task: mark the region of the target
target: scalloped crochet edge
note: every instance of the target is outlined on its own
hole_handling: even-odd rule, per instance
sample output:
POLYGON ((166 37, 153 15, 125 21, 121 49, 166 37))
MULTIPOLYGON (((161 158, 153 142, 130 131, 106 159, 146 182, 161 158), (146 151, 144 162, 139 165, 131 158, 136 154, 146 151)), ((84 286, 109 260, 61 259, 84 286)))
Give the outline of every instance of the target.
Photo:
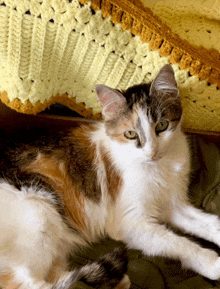
MULTIPOLYGON (((208 83, 215 84, 220 88, 220 53, 214 49, 207 49, 203 47, 194 47, 186 41, 181 39, 177 34, 172 33, 171 29, 156 16, 153 13, 149 8, 143 6, 143 4, 138 0, 119 0, 90 0, 92 9, 96 11, 101 9, 104 18, 111 16, 111 21, 114 23, 121 23, 122 28, 125 30, 129 30, 132 34, 140 36, 141 42, 149 42, 150 49, 155 50, 159 49, 160 55, 164 57, 170 56, 170 61, 173 65, 177 63, 182 70, 189 69, 190 75, 198 75, 200 80, 208 80, 208 83)), ((79 0, 80 4, 85 4, 89 0, 79 0)))
POLYGON ((69 98, 68 94, 61 94, 63 95, 58 94, 54 96, 52 96, 49 100, 42 103, 39 101, 34 104, 34 105, 29 101, 28 100, 23 104, 19 99, 15 99, 11 101, 9 100, 6 92, 2 92, 4 93, 0 93, 0 98, 3 103, 9 107, 17 111, 18 112, 28 114, 36 114, 43 111, 44 110, 50 106, 56 103, 58 103, 67 107, 76 112, 82 116, 86 118, 101 119, 102 117, 101 113, 93 114, 93 112, 92 108, 86 108, 84 103, 76 103, 76 98, 74 97, 69 98))

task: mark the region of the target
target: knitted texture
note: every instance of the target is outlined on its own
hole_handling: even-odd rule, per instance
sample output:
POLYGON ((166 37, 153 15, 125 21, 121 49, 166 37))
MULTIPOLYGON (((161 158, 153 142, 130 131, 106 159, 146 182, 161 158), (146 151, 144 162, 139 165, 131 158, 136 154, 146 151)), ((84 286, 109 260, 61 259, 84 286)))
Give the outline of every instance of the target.
MULTIPOLYGON (((183 0, 174 0, 158 1, 158 0, 154 3, 151 3, 151 8, 154 14, 155 14, 166 24, 171 28, 173 32, 178 34, 181 38, 185 40, 195 47, 199 47, 201 46, 210 49, 214 48, 220 52, 219 30, 220 10, 219 11, 220 4, 220 0, 191 0, 187 1, 183 0)), ((148 6, 149 0, 142 0, 144 5, 148 6)))
POLYGON ((166 63, 172 63, 180 90, 184 111, 184 119, 183 124, 185 128, 212 131, 220 131, 220 102, 219 53, 213 49, 212 53, 204 48, 195 48, 172 33, 171 29, 165 25, 137 0, 94 0, 90 2, 73 0, 0 0, 0 84, 1 100, 9 106, 21 112, 28 113, 36 113, 56 102, 66 105, 86 117, 100 117, 100 107, 96 99, 94 88, 96 84, 105 84, 120 89, 125 89, 130 86, 144 81, 149 82, 154 79, 159 69, 166 63))

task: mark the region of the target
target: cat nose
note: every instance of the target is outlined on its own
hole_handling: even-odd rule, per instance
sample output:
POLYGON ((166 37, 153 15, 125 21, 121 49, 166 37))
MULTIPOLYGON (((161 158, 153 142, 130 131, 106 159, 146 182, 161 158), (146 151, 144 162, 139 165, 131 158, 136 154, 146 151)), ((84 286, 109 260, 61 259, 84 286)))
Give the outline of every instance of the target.
POLYGON ((153 160, 157 159, 156 158, 157 152, 156 150, 152 150, 150 154, 150 158, 153 160))

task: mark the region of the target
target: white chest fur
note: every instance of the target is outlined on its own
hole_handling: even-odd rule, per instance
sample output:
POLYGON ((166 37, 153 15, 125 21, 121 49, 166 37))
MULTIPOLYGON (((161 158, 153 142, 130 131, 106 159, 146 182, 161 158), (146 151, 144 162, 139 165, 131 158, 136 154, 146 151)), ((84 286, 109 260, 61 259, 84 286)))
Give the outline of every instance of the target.
POLYGON ((117 168, 121 171, 123 178, 123 187, 114 209, 114 216, 111 220, 111 224, 109 227, 120 239, 120 229, 121 225, 120 220, 127 218, 134 221, 139 219, 140 215, 145 215, 148 219, 155 218, 160 221, 165 222, 169 220, 172 206, 178 206, 181 200, 186 199, 188 181, 189 167, 189 155, 188 146, 184 135, 180 133, 177 139, 175 139, 172 146, 166 152, 162 158, 156 161, 145 161, 144 155, 144 151, 139 150, 131 147, 125 148, 125 146, 112 142, 112 157, 117 168))

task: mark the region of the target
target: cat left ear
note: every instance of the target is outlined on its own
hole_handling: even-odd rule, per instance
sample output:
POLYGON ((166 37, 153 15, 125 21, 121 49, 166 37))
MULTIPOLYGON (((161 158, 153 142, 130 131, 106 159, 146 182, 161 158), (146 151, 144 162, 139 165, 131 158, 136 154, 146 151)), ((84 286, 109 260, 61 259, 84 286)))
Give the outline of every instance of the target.
POLYGON ((125 98, 120 92, 113 89, 107 86, 103 85, 97 85, 95 88, 96 94, 102 108, 102 113, 104 116, 106 121, 107 120, 111 120, 117 117, 122 110, 124 110, 126 104, 126 100, 125 98))
POLYGON ((178 97, 179 93, 179 91, 177 87, 177 85, 174 74, 174 71, 171 65, 167 64, 161 69, 152 83, 150 89, 150 94, 161 91, 162 92, 167 92, 173 96, 174 97, 178 97))

